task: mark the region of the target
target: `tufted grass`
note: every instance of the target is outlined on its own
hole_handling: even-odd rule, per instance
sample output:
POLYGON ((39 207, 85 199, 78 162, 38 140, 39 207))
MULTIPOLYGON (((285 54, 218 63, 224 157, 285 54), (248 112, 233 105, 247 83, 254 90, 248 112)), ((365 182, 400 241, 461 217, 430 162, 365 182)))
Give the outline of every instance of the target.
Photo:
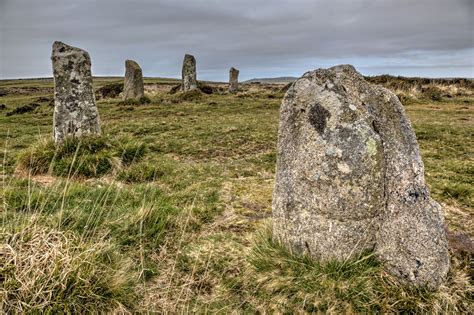
POLYGON ((91 135, 80 139, 76 138, 66 138, 64 142, 56 145, 52 139, 41 138, 27 149, 19 153, 17 160, 17 170, 31 175, 51 174, 55 176, 72 177, 76 176, 89 178, 92 177, 98 177, 117 172, 124 166, 128 166, 133 163, 138 161, 146 154, 146 145, 136 140, 124 139, 114 139, 106 135, 91 135))
MULTIPOLYGON (((321 265, 304 257, 295 256, 270 240, 268 226, 270 221, 279 109, 283 86, 258 84, 244 86, 237 94, 224 93, 225 86, 219 86, 219 93, 190 95, 168 94, 176 80, 146 78, 146 93, 151 102, 135 106, 120 106, 121 98, 106 98, 98 101, 104 135, 79 141, 72 139, 59 148, 51 142, 52 107, 44 103, 33 111, 21 115, 5 116, 5 111, 0 112, 0 191, 2 249, 1 274, 0 295, 3 312, 74 312, 253 313, 257 312, 294 313, 310 312, 349 313, 449 313, 472 312, 472 284, 467 266, 453 258, 449 281, 437 291, 407 288, 386 274, 370 253, 350 262, 321 265)), ((426 178, 434 198, 445 204, 447 225, 474 236, 472 175, 474 136, 472 132, 474 98, 465 95, 448 98, 443 94, 441 100, 433 101, 428 97, 404 99, 405 109, 416 131, 426 169, 426 178)), ((21 93, 0 96, 0 103, 5 103, 10 110, 44 97, 52 97, 52 80, 0 81, 0 89, 23 88, 21 93)), ((120 80, 116 77, 96 80, 97 87, 120 80)))

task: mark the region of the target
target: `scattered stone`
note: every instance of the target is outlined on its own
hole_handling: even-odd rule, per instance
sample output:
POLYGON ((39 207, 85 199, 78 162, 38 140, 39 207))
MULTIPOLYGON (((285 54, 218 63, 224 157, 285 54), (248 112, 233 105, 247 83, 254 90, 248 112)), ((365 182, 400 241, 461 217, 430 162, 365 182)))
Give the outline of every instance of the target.
POLYGON ((142 70, 138 64, 138 63, 132 60, 126 60, 125 65, 126 68, 124 85, 123 100, 134 99, 139 99, 144 97, 144 88, 143 81, 142 70))
POLYGON ((385 88, 368 83, 352 66, 345 65, 307 72, 289 88, 281 105, 276 181, 273 199, 273 213, 274 237, 297 253, 304 253, 323 261, 335 259, 340 261, 352 258, 367 250, 375 250, 378 257, 388 271, 406 282, 418 285, 438 286, 445 280, 449 267, 448 247, 444 227, 443 211, 440 205, 430 198, 424 179, 424 169, 414 132, 401 104, 395 95, 385 88))
POLYGON ((238 89, 238 82, 239 70, 238 70, 233 67, 232 67, 229 72, 229 92, 236 92, 238 89))
POLYGON ((192 90, 197 89, 196 66, 196 61, 193 55, 186 54, 184 58, 182 70, 182 90, 183 92, 187 92, 192 90))
POLYGON ((53 66, 54 79, 55 85, 55 105, 53 123, 53 133, 55 142, 60 143, 68 136, 79 137, 88 134, 100 134, 101 132, 99 115, 95 100, 92 82, 90 55, 84 50, 67 45, 58 41, 53 44, 51 57, 53 66))
POLYGON ((34 111, 36 108, 40 106, 40 104, 36 103, 32 103, 28 104, 18 107, 11 111, 6 113, 6 116, 10 116, 15 115, 22 114, 34 111))

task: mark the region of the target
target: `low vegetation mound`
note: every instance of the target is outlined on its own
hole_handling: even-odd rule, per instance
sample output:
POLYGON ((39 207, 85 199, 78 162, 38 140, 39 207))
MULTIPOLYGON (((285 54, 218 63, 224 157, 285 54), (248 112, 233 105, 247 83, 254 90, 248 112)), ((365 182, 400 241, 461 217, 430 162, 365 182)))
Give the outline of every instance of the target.
POLYGON ((128 106, 133 105, 142 105, 151 103, 151 99, 146 96, 144 96, 138 99, 130 99, 124 100, 119 102, 118 105, 128 106))
POLYGON ((123 92, 124 85, 123 82, 119 82, 115 83, 107 84, 97 89, 96 90, 95 92, 97 99, 108 98, 115 98, 119 96, 119 94, 123 92))
POLYGON ((36 108, 40 107, 40 104, 36 103, 30 103, 16 108, 11 111, 6 113, 6 116, 9 116, 22 114, 34 111, 36 108))
POLYGON ((139 142, 128 139, 117 139, 105 135, 99 136, 93 135, 81 139, 75 138, 68 138, 60 145, 55 144, 53 140, 42 139, 20 154, 17 160, 17 169, 28 173, 32 175, 36 175, 49 173, 56 176, 91 177, 97 177, 115 173, 125 167, 141 159, 146 154, 146 147, 144 143, 139 142))
POLYGON ((466 96, 474 94, 474 80, 463 78, 439 78, 435 79, 431 78, 404 77, 400 76, 382 75, 378 76, 366 76, 365 79, 372 83, 382 85, 398 94, 407 95, 414 97, 435 101, 441 101, 443 96, 449 98, 456 96, 466 96))

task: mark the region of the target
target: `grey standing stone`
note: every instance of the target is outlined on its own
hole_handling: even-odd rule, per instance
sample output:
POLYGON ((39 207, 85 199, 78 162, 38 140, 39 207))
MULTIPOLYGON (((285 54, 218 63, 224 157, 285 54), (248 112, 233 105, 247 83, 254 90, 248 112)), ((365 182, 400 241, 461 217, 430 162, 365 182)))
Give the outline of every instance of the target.
POLYGON ((229 72, 229 90, 230 92, 234 92, 238 90, 238 80, 239 70, 238 70, 233 67, 232 67, 229 72))
POLYGON ((53 122, 53 135, 56 143, 62 142, 66 136, 70 136, 79 137, 88 134, 100 134, 101 130, 98 110, 96 105, 92 81, 90 55, 84 50, 70 46, 58 41, 53 43, 51 60, 52 59, 55 89, 55 104, 53 122))
POLYGON ((349 259, 367 250, 374 250, 389 272, 412 284, 438 286, 445 278, 449 268, 449 259, 444 224, 443 212, 439 204, 430 198, 424 179, 424 169, 414 132, 401 104, 395 95, 383 87, 370 84, 349 64, 328 69, 321 69, 306 73, 289 88, 282 103, 280 115, 276 181, 273 199, 273 213, 274 237, 295 252, 308 254, 323 261, 349 259))
POLYGON ((182 89, 185 93, 192 90, 197 89, 196 61, 193 55, 186 54, 184 58, 182 70, 182 89))
POLYGON ((144 86, 143 81, 142 70, 137 62, 130 60, 126 60, 125 65, 126 70, 125 73, 124 85, 123 98, 124 100, 131 99, 139 99, 144 97, 144 86))

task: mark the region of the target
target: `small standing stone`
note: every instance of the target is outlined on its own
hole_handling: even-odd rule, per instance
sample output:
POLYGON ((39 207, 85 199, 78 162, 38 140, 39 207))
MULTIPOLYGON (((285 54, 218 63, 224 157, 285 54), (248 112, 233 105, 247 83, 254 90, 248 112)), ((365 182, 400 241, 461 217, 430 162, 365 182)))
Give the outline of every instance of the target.
POLYGON ((281 106, 278 146, 276 179, 273 200, 273 211, 274 237, 297 253, 305 253, 323 261, 348 259, 372 249, 388 271, 405 281, 417 285, 438 286, 443 282, 449 269, 449 257, 442 208, 430 195, 424 180, 424 169, 414 132, 399 100, 392 92, 380 86, 369 84, 350 64, 307 72, 288 89, 281 106))
POLYGON ((229 72, 229 92, 234 92, 238 90, 238 80, 239 70, 238 70, 233 67, 232 67, 229 72))
POLYGON ((132 60, 126 60, 125 65, 126 70, 125 75, 123 97, 124 100, 133 99, 137 100, 144 97, 144 88, 143 81, 142 70, 138 64, 138 63, 132 60))
POLYGON ((87 134, 100 134, 101 132, 99 115, 95 100, 92 81, 91 68, 91 61, 88 53, 81 49, 67 45, 61 42, 57 41, 53 43, 51 60, 52 59, 55 89, 55 104, 53 122, 53 135, 56 143, 60 143, 68 136, 80 137, 87 134))
POLYGON ((187 92, 192 90, 197 89, 196 66, 196 61, 194 56, 187 54, 186 54, 184 58, 182 70, 182 88, 183 92, 187 92))

